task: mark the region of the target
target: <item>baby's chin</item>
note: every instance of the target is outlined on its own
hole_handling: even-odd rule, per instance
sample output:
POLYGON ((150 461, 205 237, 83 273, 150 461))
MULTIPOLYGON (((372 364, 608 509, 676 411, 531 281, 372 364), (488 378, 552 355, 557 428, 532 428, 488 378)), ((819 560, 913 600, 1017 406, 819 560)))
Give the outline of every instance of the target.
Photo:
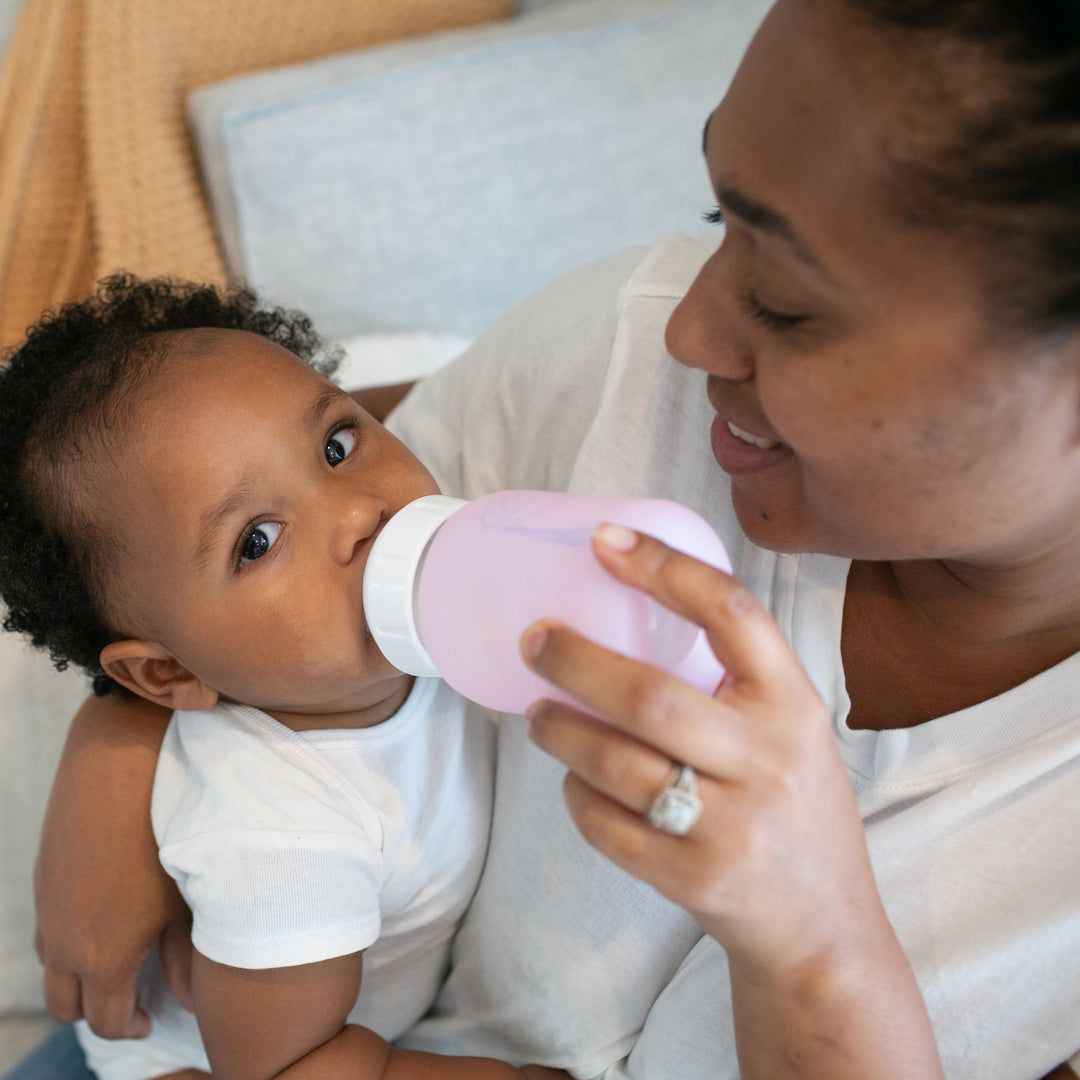
POLYGON ((387 664, 387 670, 383 675, 368 680, 350 692, 313 703, 293 700, 282 703, 265 700, 245 703, 259 709, 293 730, 313 730, 337 728, 358 728, 372 726, 390 718, 403 705, 411 690, 415 677, 398 671, 387 664))

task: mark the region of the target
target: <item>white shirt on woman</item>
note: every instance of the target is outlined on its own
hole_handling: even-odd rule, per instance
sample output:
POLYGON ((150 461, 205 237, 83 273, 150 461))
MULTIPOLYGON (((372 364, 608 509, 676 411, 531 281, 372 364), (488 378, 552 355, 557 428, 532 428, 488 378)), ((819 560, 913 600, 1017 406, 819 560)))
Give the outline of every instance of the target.
MULTIPOLYGON (((712 235, 697 241, 672 236, 647 252, 632 251, 570 275, 529 300, 487 334, 462 358, 417 387, 393 415, 389 426, 429 465, 446 494, 468 497, 507 488, 543 488, 580 494, 670 497, 691 506, 713 523, 730 550, 735 570, 776 617, 826 703, 858 799, 879 889, 927 1000, 949 1080, 1031 1080, 1080 1049, 1080 653, 988 702, 907 729, 876 731, 850 729, 839 642, 848 560, 818 555, 780 556, 752 545, 740 531, 730 503, 729 483, 711 455, 704 374, 673 362, 663 346, 667 318, 717 241, 712 235)), ((572 825, 561 798, 562 767, 529 743, 521 719, 505 718, 499 730, 495 815, 488 864, 453 951, 454 967, 433 1015, 406 1037, 409 1046, 563 1065, 579 1077, 645 1080, 714 1080, 738 1077, 725 956, 686 913, 588 848, 572 825)))

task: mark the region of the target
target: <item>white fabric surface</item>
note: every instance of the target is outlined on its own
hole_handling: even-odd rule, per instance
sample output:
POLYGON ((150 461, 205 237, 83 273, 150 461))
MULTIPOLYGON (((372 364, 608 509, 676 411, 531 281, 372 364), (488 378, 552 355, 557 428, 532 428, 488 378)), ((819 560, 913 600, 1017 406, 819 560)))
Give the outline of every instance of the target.
MULTIPOLYGON (((849 730, 838 641, 847 563, 834 557, 774 555, 742 539, 729 504, 727 482, 710 455, 703 374, 674 364, 663 349, 663 329, 671 309, 715 241, 672 238, 649 252, 624 255, 551 286, 482 338, 463 361, 443 369, 406 399, 389 426, 422 456, 448 494, 471 496, 502 487, 552 487, 585 494, 666 496, 689 504, 711 520, 727 543, 737 572, 772 610, 825 698, 863 813, 875 869, 886 904, 926 995, 950 1080, 1031 1080, 1080 1048, 1080 868, 1074 845, 1080 826, 1080 653, 999 698, 908 730, 878 732, 849 730)), ((571 1066, 575 1075, 642 1080, 713 1080, 737 1077, 724 954, 685 914, 593 853, 576 834, 561 803, 561 767, 531 747, 520 720, 506 719, 500 727, 495 819, 487 868, 455 946, 455 965, 435 1016, 410 1037, 410 1044, 571 1066)))
MULTIPOLYGON (((153 819, 163 865, 176 880, 193 913, 193 941, 200 952, 221 963, 244 968, 286 967, 365 950, 362 989, 350 1018, 392 1039, 416 1021, 433 1001, 446 968, 451 937, 473 893, 485 853, 491 806, 494 730, 490 717, 435 679, 418 679, 406 704, 391 719, 370 728, 294 732, 260 711, 243 706, 221 705, 205 713, 175 713, 163 745, 154 784, 153 819)), ((194 1019, 176 1004, 155 967, 149 967, 143 992, 155 1024, 149 1040, 100 1040, 80 1024, 79 1038, 101 1080, 142 1080, 163 1067, 207 1067, 194 1019)))

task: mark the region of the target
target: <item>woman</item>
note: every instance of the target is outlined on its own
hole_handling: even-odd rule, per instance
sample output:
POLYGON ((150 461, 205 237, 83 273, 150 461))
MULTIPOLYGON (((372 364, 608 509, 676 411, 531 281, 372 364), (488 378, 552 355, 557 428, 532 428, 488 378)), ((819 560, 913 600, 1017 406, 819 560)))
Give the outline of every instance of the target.
MULTIPOLYGON (((392 421, 450 493, 472 496, 497 487, 563 487, 583 493, 668 495, 705 512, 730 546, 739 583, 619 530, 596 543, 604 566, 702 624, 730 674, 714 699, 604 652, 555 625, 532 627, 521 646, 538 670, 611 718, 605 725, 550 704, 502 724, 493 847, 438 1008, 413 1036, 414 1045, 573 1065, 576 1074, 614 1077, 939 1076, 934 1036, 948 1077, 1062 1077, 1080 1042, 1077 826, 1080 816, 1080 262, 1080 15, 1066 2, 1021 5, 1000 0, 777 0, 705 133, 706 164, 726 226, 722 241, 672 241, 609 261, 546 289, 483 338, 471 355, 411 393, 392 421), (688 814, 678 823, 656 799, 665 792, 688 814), (565 800, 586 847, 557 803, 565 765, 565 800)), ((115 711, 98 726, 76 724, 50 810, 38 878, 42 947, 52 1010, 116 1032, 138 1025, 128 983, 143 951, 167 921, 172 899, 142 857, 119 919, 94 862, 117 845, 82 825, 89 806, 146 851, 145 802, 157 731, 115 711), (129 781, 100 789, 122 767, 129 781)))

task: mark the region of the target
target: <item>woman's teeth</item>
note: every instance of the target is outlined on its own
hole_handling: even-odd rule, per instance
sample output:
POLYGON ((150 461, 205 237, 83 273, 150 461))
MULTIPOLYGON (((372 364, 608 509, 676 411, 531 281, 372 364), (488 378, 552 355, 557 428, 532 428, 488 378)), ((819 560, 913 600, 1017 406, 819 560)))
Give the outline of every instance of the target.
POLYGON ((750 434, 728 421, 727 424, 729 430, 735 437, 756 447, 767 450, 778 448, 783 444, 776 440, 772 440, 750 434))

